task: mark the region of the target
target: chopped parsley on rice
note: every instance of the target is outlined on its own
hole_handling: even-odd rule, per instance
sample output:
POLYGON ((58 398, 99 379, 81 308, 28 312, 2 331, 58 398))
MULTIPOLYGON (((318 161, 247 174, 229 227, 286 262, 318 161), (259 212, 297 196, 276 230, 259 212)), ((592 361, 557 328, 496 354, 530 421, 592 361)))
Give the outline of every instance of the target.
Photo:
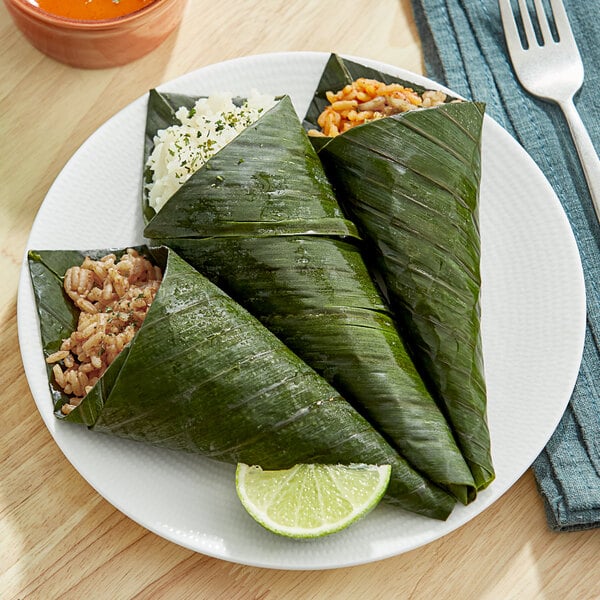
POLYGON ((149 205, 158 212, 183 183, 215 154, 230 142, 242 131, 257 120, 265 112, 274 106, 276 102, 274 97, 260 94, 254 91, 246 99, 239 103, 234 103, 231 94, 221 93, 205 98, 200 98, 192 108, 180 107, 175 114, 181 123, 159 131, 154 138, 154 147, 145 166, 152 171, 152 182, 146 185, 149 205))

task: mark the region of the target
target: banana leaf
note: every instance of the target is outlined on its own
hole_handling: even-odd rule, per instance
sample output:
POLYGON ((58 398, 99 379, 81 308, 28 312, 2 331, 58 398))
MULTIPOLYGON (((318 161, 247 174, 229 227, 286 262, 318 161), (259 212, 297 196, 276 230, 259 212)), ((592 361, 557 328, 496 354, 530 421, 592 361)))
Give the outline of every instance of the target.
MULTIPOLYGON (((303 131, 290 127, 290 119, 298 120, 290 99, 286 95, 256 122, 238 134, 234 142, 224 147, 190 177, 157 214, 149 205, 145 187, 143 195, 143 212, 147 222, 144 234, 147 238, 245 235, 261 236, 276 235, 291 235, 313 232, 325 235, 358 236, 354 224, 344 218, 317 156, 303 131)), ((154 90, 149 94, 144 165, 152 149, 151 142, 158 130, 179 123, 174 113, 183 101, 181 95, 162 94, 154 90)), ((192 106, 195 100, 189 97, 182 106, 192 106)), ((151 172, 146 168, 145 181, 151 180, 151 172)))
MULTIPOLYGON (((245 310, 168 248, 139 248, 163 269, 163 281, 146 318, 134 338, 108 369, 78 407, 67 415, 56 412, 63 420, 86 425, 89 429, 177 450, 192 452, 217 460, 261 465, 267 469, 289 468, 297 463, 355 463, 392 464, 393 472, 387 495, 388 501, 407 510, 442 520, 451 513, 455 500, 411 468, 368 423, 333 388, 245 310)), ((96 259, 114 249, 82 253, 70 251, 30 251, 29 265, 40 322, 44 353, 47 357, 76 326, 77 313, 62 290, 62 276, 68 267, 81 263, 86 254, 96 259)), ((61 393, 53 384, 51 371, 48 367, 49 385, 58 407, 61 393)))
MULTIPOLYGON (((195 173, 149 222, 145 232, 156 244, 166 244, 240 303, 349 400, 416 469, 466 503, 474 499, 475 485, 447 421, 420 378, 400 338, 391 315, 369 273, 356 244, 356 228, 343 215, 318 158, 288 98, 284 99, 259 119, 254 128, 250 126, 195 173), (254 187, 258 172, 269 186, 254 187)), ((150 98, 146 135, 151 140, 156 125, 153 104, 158 98, 155 92, 150 98)), ((173 102, 172 115, 180 98, 162 97, 161 104, 173 102)))
MULTIPOLYGON (((487 421, 486 391, 480 329, 480 237, 478 215, 478 200, 480 176, 480 150, 484 105, 472 102, 452 102, 432 108, 410 111, 361 125, 333 138, 314 138, 319 148, 318 152, 342 206, 366 239, 386 286, 391 304, 414 360, 447 415, 478 488, 485 488, 494 478, 487 421)), ((332 55, 327 65, 305 119, 306 127, 318 128, 316 120, 322 108, 324 89, 337 90, 359 77, 408 83, 332 55)))

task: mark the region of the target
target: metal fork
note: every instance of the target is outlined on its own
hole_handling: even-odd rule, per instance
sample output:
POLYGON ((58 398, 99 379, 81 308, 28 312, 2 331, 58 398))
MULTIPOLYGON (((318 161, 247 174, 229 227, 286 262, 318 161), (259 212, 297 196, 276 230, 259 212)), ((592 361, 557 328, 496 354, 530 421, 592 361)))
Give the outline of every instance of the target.
POLYGON ((525 0, 518 0, 519 11, 526 44, 522 44, 510 0, 498 0, 509 54, 516 74, 523 87, 530 93, 543 99, 558 104, 565 116, 583 168, 597 218, 600 222, 600 161, 584 124, 573 102, 574 94, 583 86, 584 72, 582 61, 568 19, 562 0, 549 0, 552 11, 553 20, 558 36, 558 42, 553 37, 542 0, 534 0, 535 14, 531 16, 525 0), (538 41, 532 20, 532 16, 536 18, 542 41, 538 41))

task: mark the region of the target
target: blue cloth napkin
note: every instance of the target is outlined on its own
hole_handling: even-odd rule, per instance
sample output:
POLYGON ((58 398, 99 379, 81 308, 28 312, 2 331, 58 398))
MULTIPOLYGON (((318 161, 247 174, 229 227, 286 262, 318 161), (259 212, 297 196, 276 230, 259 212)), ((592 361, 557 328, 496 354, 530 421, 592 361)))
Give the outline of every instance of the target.
MULTIPOLYGON (((560 199, 574 231, 583 263, 588 304, 586 337, 582 366, 570 403, 557 429, 532 468, 545 505, 549 528, 559 531, 585 529, 600 526, 600 231, 580 164, 565 121, 558 107, 534 98, 522 89, 515 76, 506 49, 497 0, 411 0, 422 43, 427 75, 466 97, 487 103, 487 112, 519 141, 544 172, 560 199)), ((600 103, 597 98, 600 88, 600 5, 599 1, 563 0, 583 59, 586 79, 584 86, 574 101, 598 151, 600 147, 600 103)))

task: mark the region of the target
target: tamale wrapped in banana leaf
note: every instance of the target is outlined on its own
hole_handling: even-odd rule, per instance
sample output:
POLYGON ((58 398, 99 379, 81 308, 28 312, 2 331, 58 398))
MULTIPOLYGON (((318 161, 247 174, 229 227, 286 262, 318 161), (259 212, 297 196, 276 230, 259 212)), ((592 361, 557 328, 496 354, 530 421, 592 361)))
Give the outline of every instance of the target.
MULTIPOLYGON (((261 465, 267 469, 289 468, 297 463, 353 463, 392 464, 393 472, 386 499, 409 511, 439 519, 447 518, 456 500, 412 469, 389 445, 325 380, 290 351, 284 344, 238 304, 168 248, 136 248, 149 257, 162 269, 162 280, 145 317, 134 336, 76 407, 65 415, 59 409, 69 400, 56 380, 51 364, 47 367, 58 418, 85 425, 90 429, 173 449, 197 453, 217 460, 261 465)), ((110 251, 30 251, 29 264, 38 312, 45 356, 52 357, 76 327, 79 313, 63 289, 63 275, 70 266, 81 264, 86 255, 97 259, 110 251)))
MULTIPOLYGON (((367 270, 357 245, 360 241, 355 225, 343 215, 317 156, 288 97, 284 97, 203 164, 155 211, 144 194, 144 213, 147 219, 146 236, 170 247, 240 303, 352 403, 418 471, 465 503, 474 499, 475 485, 446 419, 425 386, 407 352, 384 300, 367 270)), ((177 123, 178 107, 194 107, 194 99, 152 91, 149 98, 145 156, 149 158, 157 132, 177 123)), ((151 181, 151 173, 146 172, 146 181, 151 181)))
POLYGON ((341 125, 342 129, 331 134, 312 137, 342 207, 364 235, 387 289, 393 311, 401 326, 401 330, 418 368, 444 409, 479 490, 485 488, 494 478, 486 413, 486 390, 480 328, 480 240, 478 206, 481 142, 484 108, 480 103, 460 101, 436 92, 427 92, 421 87, 332 54, 326 66, 305 119, 305 128, 318 131, 336 116, 326 117, 332 102, 348 98, 355 88, 360 90, 348 116, 349 121, 363 116, 362 124, 341 125), (387 102, 378 90, 396 90, 397 85, 412 88, 405 92, 406 111, 386 116, 387 102), (361 112, 375 107, 381 112, 366 120, 361 112), (376 99, 370 102, 366 93, 372 89, 376 99), (389 85, 379 89, 376 81, 389 85))

